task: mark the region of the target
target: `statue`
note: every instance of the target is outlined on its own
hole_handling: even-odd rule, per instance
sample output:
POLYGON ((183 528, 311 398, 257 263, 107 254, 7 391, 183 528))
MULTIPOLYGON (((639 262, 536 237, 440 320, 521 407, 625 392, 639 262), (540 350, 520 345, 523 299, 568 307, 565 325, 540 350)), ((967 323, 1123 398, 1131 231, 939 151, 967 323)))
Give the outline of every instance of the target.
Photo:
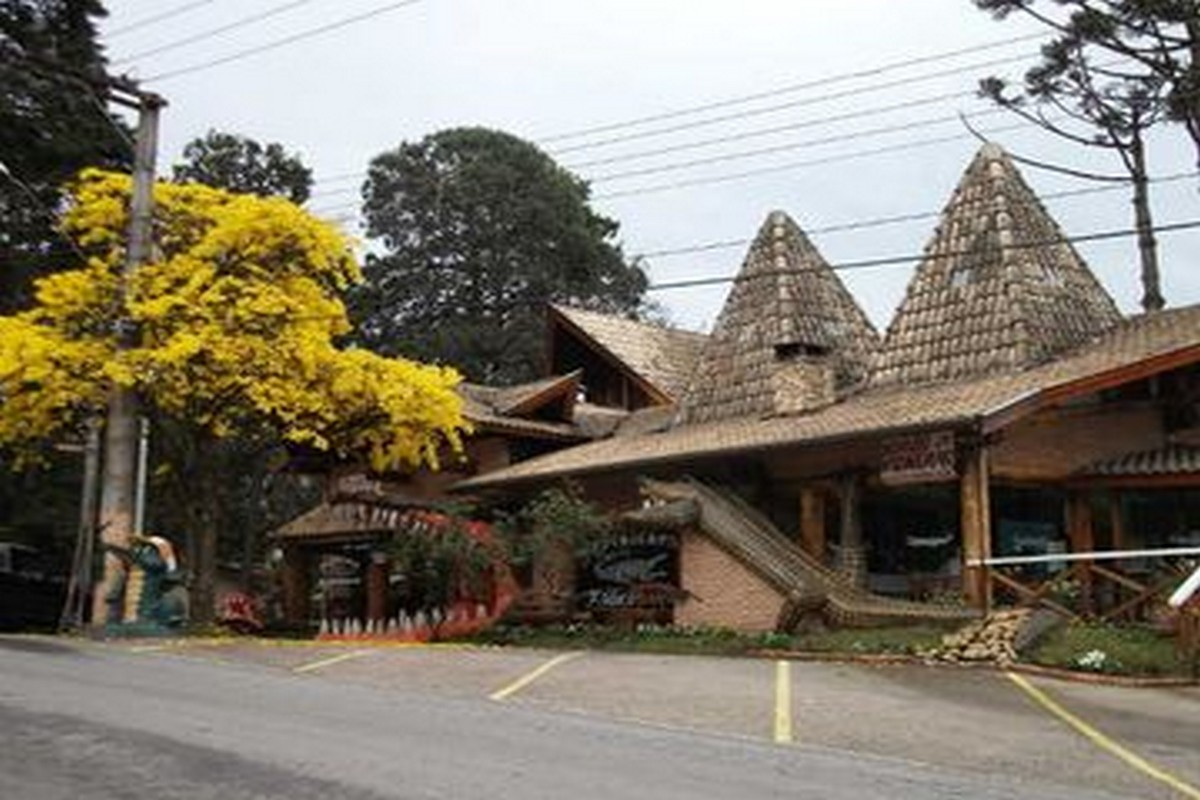
POLYGON ((179 627, 184 621, 184 604, 171 590, 183 583, 172 544, 166 539, 156 536, 133 536, 128 548, 105 544, 106 549, 122 560, 124 567, 122 578, 105 598, 109 611, 109 627, 121 633, 140 635, 151 635, 165 633, 179 627))

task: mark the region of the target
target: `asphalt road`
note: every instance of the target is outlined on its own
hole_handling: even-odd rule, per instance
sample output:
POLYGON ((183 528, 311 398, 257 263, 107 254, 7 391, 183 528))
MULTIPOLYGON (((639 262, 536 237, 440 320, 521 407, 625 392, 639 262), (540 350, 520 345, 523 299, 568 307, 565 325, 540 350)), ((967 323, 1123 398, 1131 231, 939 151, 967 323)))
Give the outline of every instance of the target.
POLYGON ((612 721, 589 715, 419 691, 329 680, 249 663, 220 663, 45 640, 0 639, 0 798, 14 800, 104 800, 126 798, 242 800, 251 798, 324 799, 408 798, 503 799, 680 798, 790 798, 1094 798, 1118 796, 1035 781, 935 767, 910 761, 612 721))

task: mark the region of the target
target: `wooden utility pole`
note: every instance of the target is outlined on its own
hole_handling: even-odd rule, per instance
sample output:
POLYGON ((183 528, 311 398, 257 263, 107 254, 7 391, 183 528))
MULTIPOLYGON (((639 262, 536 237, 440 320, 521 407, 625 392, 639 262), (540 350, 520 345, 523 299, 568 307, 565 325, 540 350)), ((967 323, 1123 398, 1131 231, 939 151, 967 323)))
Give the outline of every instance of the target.
MULTIPOLYGON (((105 429, 99 524, 101 544, 127 548, 134 526, 136 499, 136 465, 139 427, 137 395, 130 387, 114 386, 110 391, 105 429)), ((153 196, 159 113, 165 102, 158 96, 124 84, 115 87, 134 99, 122 103, 133 106, 139 111, 127 252, 122 275, 122 301, 135 271, 150 259, 152 244, 153 196)), ((93 599, 93 625, 98 626, 121 621, 118 611, 110 616, 109 596, 119 582, 123 565, 114 554, 104 551, 102 576, 93 599)), ((122 308, 117 331, 119 347, 131 347, 135 333, 122 308)), ((110 97, 118 103, 122 100, 110 92, 110 97)))

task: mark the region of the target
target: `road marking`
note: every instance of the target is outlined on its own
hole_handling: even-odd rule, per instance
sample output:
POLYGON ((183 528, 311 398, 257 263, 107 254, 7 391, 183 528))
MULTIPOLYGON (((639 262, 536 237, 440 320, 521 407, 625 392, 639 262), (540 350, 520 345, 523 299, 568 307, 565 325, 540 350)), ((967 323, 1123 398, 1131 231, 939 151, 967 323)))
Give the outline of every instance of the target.
POLYGON ((529 672, 510 684, 490 694, 489 699, 495 701, 502 701, 521 690, 554 668, 584 654, 580 651, 559 654, 558 655, 529 672))
POLYGON ((774 737, 776 743, 786 744, 793 742, 792 733, 791 671, 789 661, 780 660, 776 662, 774 737))
POLYGON ((321 669, 335 664, 365 656, 373 652, 369 650, 356 650, 305 664, 292 669, 292 672, 297 674, 306 673, 321 669))
POLYGON ((130 648, 130 652, 135 653, 151 653, 164 651, 170 648, 168 645, 161 644, 157 645, 153 645, 137 646, 130 648))
POLYGON ((1200 800, 1200 789, 1142 758, 1107 736, 1067 710, 1023 677, 1011 672, 1005 672, 1006 676, 1042 707, 1065 723, 1098 747, 1107 751, 1138 771, 1169 786, 1184 796, 1196 800, 1200 800))

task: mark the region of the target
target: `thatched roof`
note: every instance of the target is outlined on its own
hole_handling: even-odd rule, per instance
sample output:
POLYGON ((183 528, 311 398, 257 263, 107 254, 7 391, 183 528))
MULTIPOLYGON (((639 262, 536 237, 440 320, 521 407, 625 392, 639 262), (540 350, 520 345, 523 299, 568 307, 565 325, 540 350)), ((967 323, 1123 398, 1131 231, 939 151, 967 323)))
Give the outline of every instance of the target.
POLYGON ((1087 341, 1117 324, 1121 317, 1113 301, 1069 243, 1001 147, 989 143, 979 150, 954 192, 904 298, 887 332, 871 379, 875 385, 919 383, 975 377, 1034 366, 1087 341))

